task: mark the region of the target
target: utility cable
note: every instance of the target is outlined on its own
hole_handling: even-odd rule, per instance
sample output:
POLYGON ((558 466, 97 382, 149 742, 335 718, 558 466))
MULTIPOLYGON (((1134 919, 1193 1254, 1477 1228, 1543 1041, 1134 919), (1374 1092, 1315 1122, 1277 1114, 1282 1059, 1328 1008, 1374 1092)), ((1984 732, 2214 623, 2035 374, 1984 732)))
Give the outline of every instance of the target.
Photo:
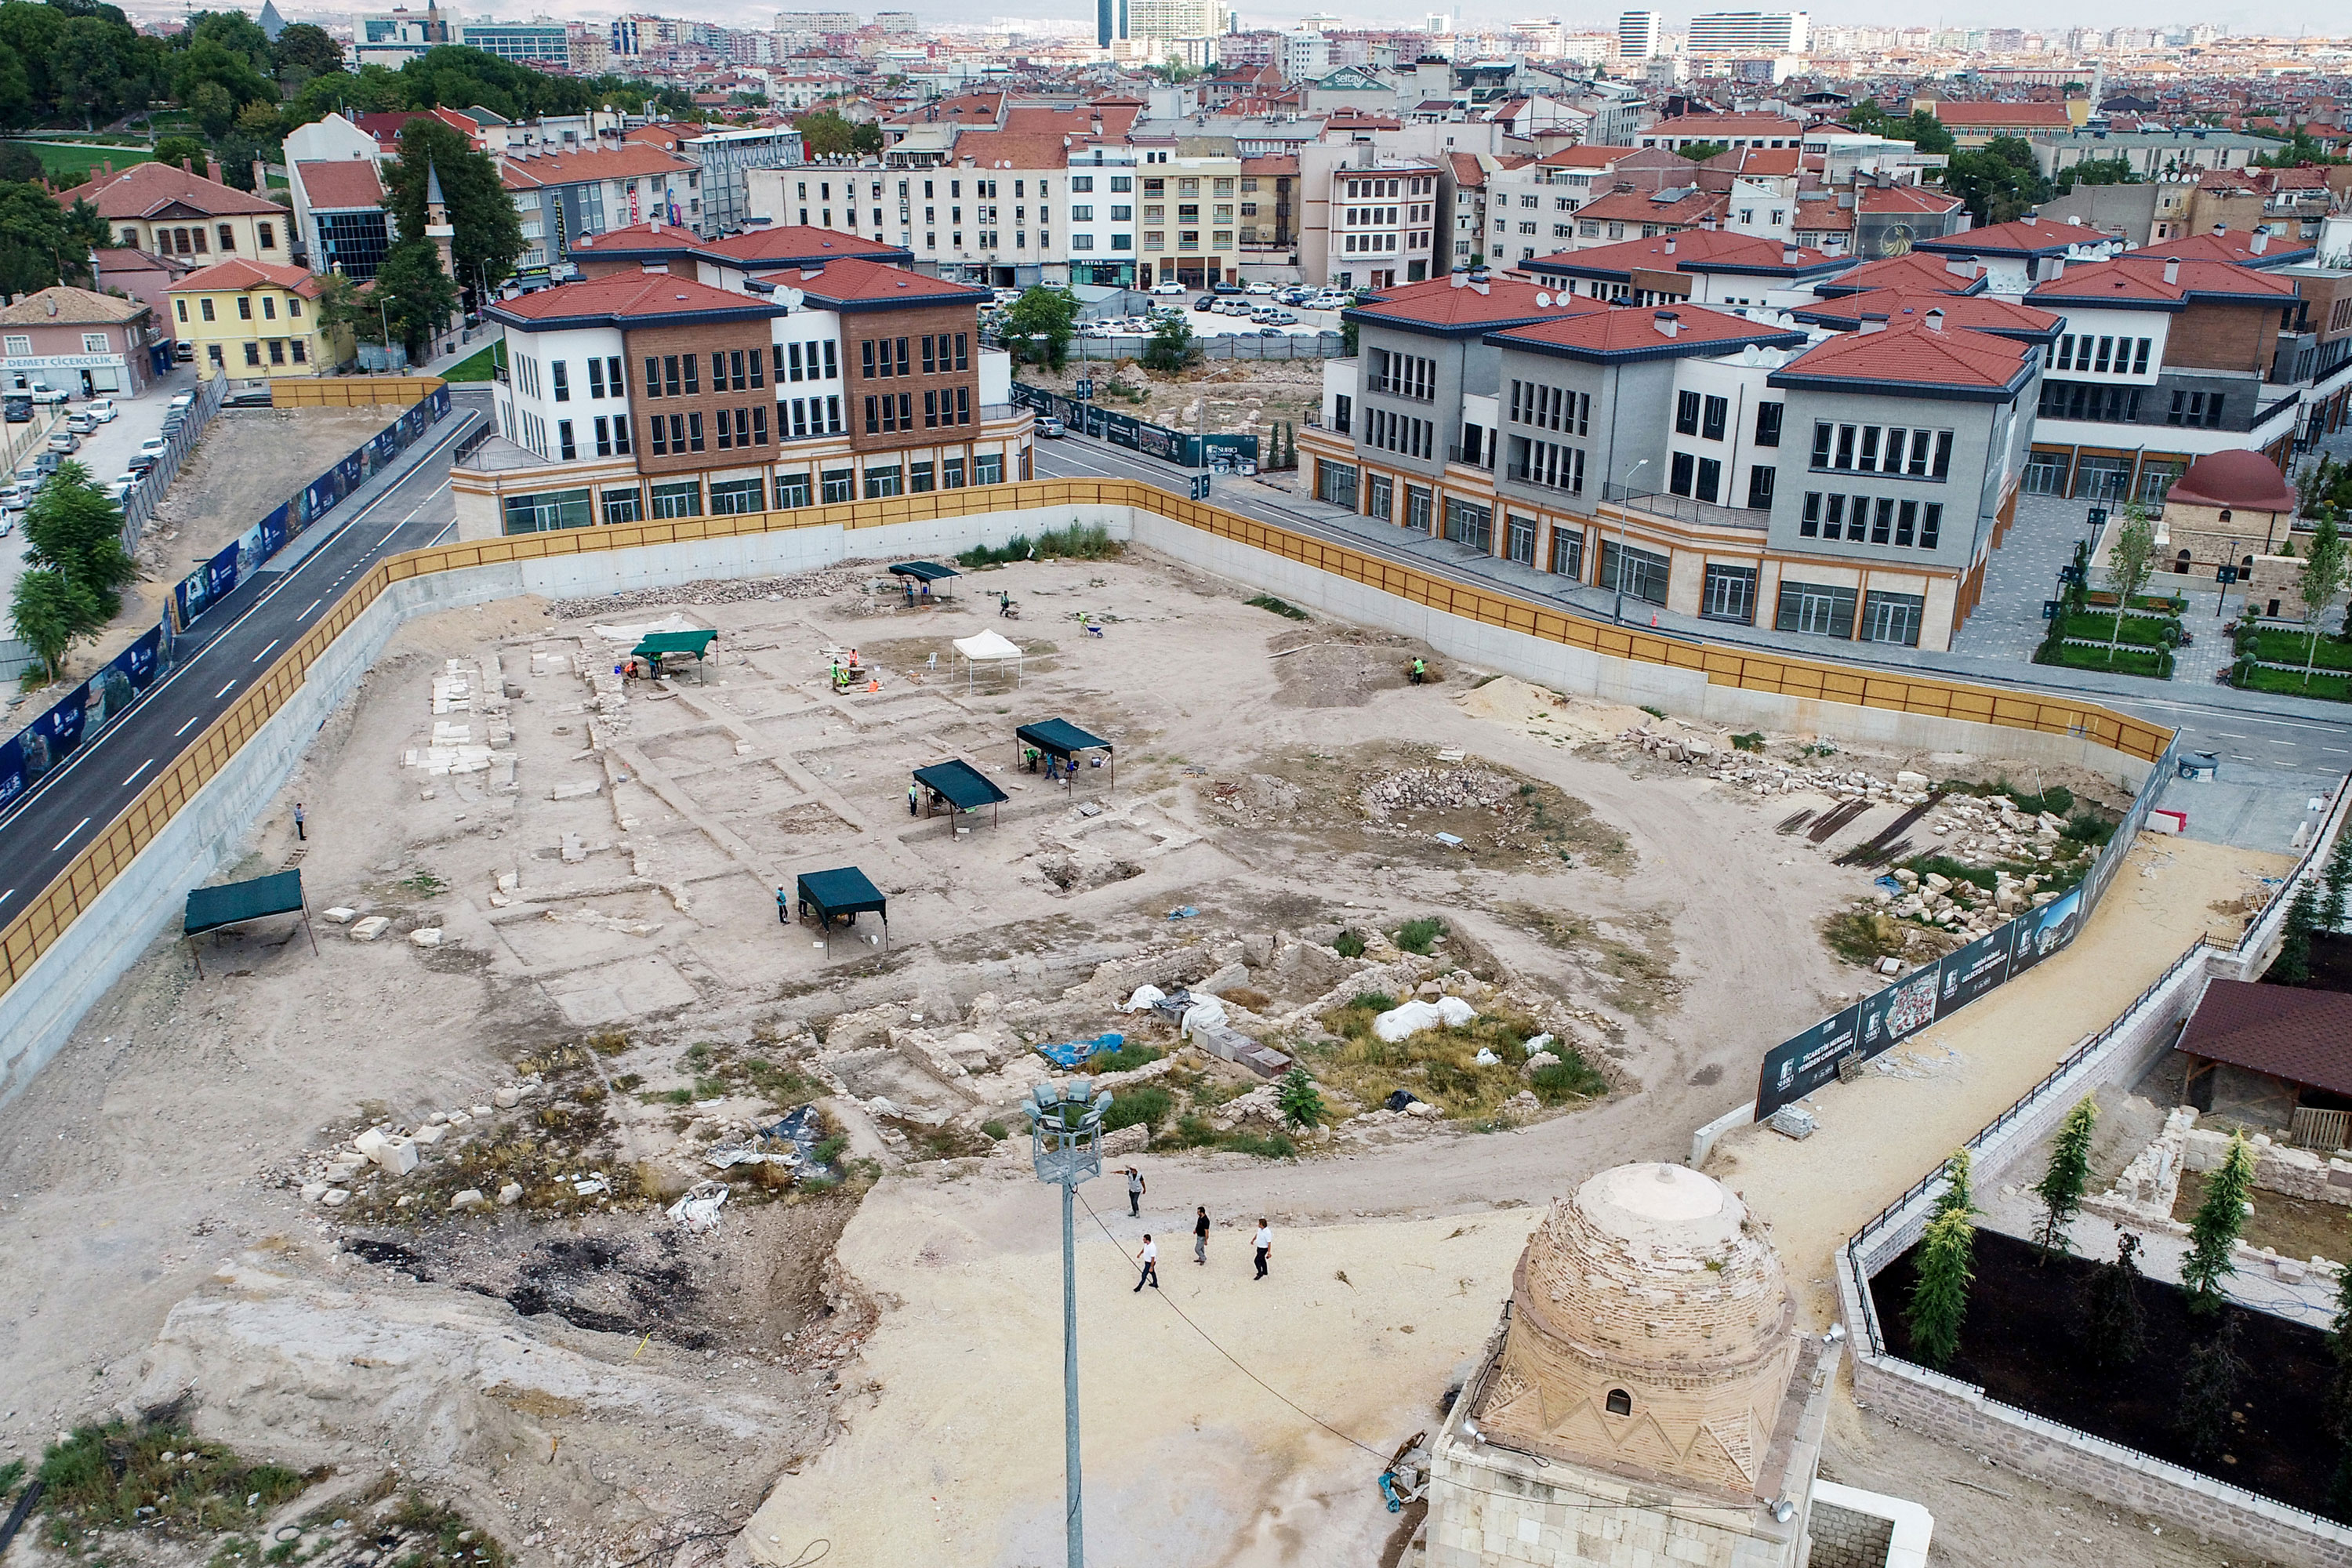
MULTIPOLYGON (((1243 1363, 1179 1307, 1164 1289, 1156 1292, 1166 1306, 1240 1372, 1278 1401, 1332 1435, 1386 1463, 1389 1456, 1344 1432, 1286 1396, 1243 1363)), ((1124 1251, 1124 1243, 1115 1237, 1076 1188, 1072 1189, 1103 1234, 1124 1251)))

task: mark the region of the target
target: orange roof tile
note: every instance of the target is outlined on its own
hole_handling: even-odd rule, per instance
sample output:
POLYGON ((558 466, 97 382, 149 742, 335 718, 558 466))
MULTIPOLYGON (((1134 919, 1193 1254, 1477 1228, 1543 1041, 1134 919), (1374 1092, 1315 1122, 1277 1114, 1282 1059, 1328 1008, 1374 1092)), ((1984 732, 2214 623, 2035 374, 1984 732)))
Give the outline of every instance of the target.
POLYGON ((1816 383, 1872 383, 1882 386, 1926 388, 1990 396, 2015 393, 2033 374, 2031 346, 1976 331, 1936 331, 1922 321, 1877 331, 1840 333, 1818 344, 1767 378, 1774 386, 1816 383))
POLYGON ((179 208, 195 216, 282 215, 286 210, 261 196, 240 191, 179 165, 150 161, 109 175, 100 175, 56 195, 60 205, 69 207, 77 200, 89 200, 101 217, 112 221, 150 218, 179 208))
POLYGON ((1342 314, 1360 322, 1452 334, 1606 310, 1601 301, 1575 298, 1530 282, 1507 278, 1492 278, 1483 286, 1470 283, 1466 272, 1384 290, 1342 314))
POLYGON ((1724 353, 1746 344, 1794 347, 1805 342, 1806 333, 1761 325, 1740 316, 1685 303, 1669 309, 1613 305, 1560 319, 1495 332, 1486 340, 1501 346, 1522 348, 1574 358, 1612 360, 1659 358, 1724 353))
POLYGON ((269 287, 283 289, 308 298, 316 298, 320 290, 316 278, 301 267, 266 264, 237 258, 193 272, 173 286, 169 292, 226 292, 269 287))

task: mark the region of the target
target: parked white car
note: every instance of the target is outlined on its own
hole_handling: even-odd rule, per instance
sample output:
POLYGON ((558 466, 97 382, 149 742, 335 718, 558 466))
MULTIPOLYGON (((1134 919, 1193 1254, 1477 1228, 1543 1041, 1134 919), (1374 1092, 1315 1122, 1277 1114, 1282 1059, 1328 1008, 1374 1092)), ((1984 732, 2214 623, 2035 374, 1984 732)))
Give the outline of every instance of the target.
POLYGON ((192 406, 196 395, 192 392, 184 392, 172 397, 166 405, 167 413, 186 409, 192 406))
POLYGON ((1265 296, 1275 294, 1277 287, 1275 283, 1259 281, 1247 284, 1245 290, 1248 294, 1265 296))
POLYGON ((85 406, 84 413, 90 418, 98 423, 108 423, 116 419, 119 411, 115 400, 110 397, 92 398, 85 406))
POLYGON ((1164 281, 1154 286, 1150 291, 1155 295, 1167 296, 1181 295, 1188 292, 1188 287, 1181 282, 1171 281, 1164 281))
POLYGON ((139 449, 140 453, 151 458, 159 458, 162 454, 168 449, 170 444, 167 438, 160 436, 148 438, 142 442, 139 449))

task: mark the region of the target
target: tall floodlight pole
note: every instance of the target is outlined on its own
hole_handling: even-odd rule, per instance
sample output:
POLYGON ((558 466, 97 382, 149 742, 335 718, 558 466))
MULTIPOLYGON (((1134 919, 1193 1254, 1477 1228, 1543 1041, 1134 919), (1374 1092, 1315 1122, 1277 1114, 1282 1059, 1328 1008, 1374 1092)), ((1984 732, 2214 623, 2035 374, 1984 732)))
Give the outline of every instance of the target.
POLYGON ((1036 1084, 1025 1110, 1031 1120, 1034 1166, 1038 1179, 1060 1187, 1064 1273, 1064 1363, 1066 1395, 1066 1523, 1067 1568, 1082 1568, 1084 1560, 1077 1366, 1074 1224, 1074 1201, 1076 1185, 1099 1174, 1101 1125, 1112 1098, 1106 1090, 1089 1100, 1090 1081, 1081 1077, 1058 1087, 1047 1081, 1036 1084))

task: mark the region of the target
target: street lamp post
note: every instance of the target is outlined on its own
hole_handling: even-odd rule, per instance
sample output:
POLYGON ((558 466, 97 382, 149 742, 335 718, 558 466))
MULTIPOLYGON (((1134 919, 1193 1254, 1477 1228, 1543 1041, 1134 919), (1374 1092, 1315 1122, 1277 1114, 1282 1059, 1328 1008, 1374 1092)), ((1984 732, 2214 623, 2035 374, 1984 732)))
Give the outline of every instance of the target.
MULTIPOLYGON (((1623 579, 1626 570, 1626 531, 1621 510, 1619 534, 1620 552, 1614 578, 1615 598, 1612 609, 1612 622, 1622 622, 1623 579)), ((1633 477, 1643 467, 1648 466, 1651 459, 1643 458, 1634 464, 1627 472, 1626 482, 1622 488, 1625 493, 1620 500, 1621 509, 1630 504, 1633 477)))
POLYGON ((1060 1086, 1040 1081, 1024 1109, 1031 1121, 1034 1167, 1038 1179, 1060 1187, 1064 1273, 1064 1365, 1066 1401, 1066 1520, 1067 1568, 1081 1568, 1084 1563, 1073 1204, 1077 1184, 1100 1173, 1101 1125, 1112 1098, 1107 1090, 1089 1097, 1091 1082, 1081 1077, 1060 1086))

